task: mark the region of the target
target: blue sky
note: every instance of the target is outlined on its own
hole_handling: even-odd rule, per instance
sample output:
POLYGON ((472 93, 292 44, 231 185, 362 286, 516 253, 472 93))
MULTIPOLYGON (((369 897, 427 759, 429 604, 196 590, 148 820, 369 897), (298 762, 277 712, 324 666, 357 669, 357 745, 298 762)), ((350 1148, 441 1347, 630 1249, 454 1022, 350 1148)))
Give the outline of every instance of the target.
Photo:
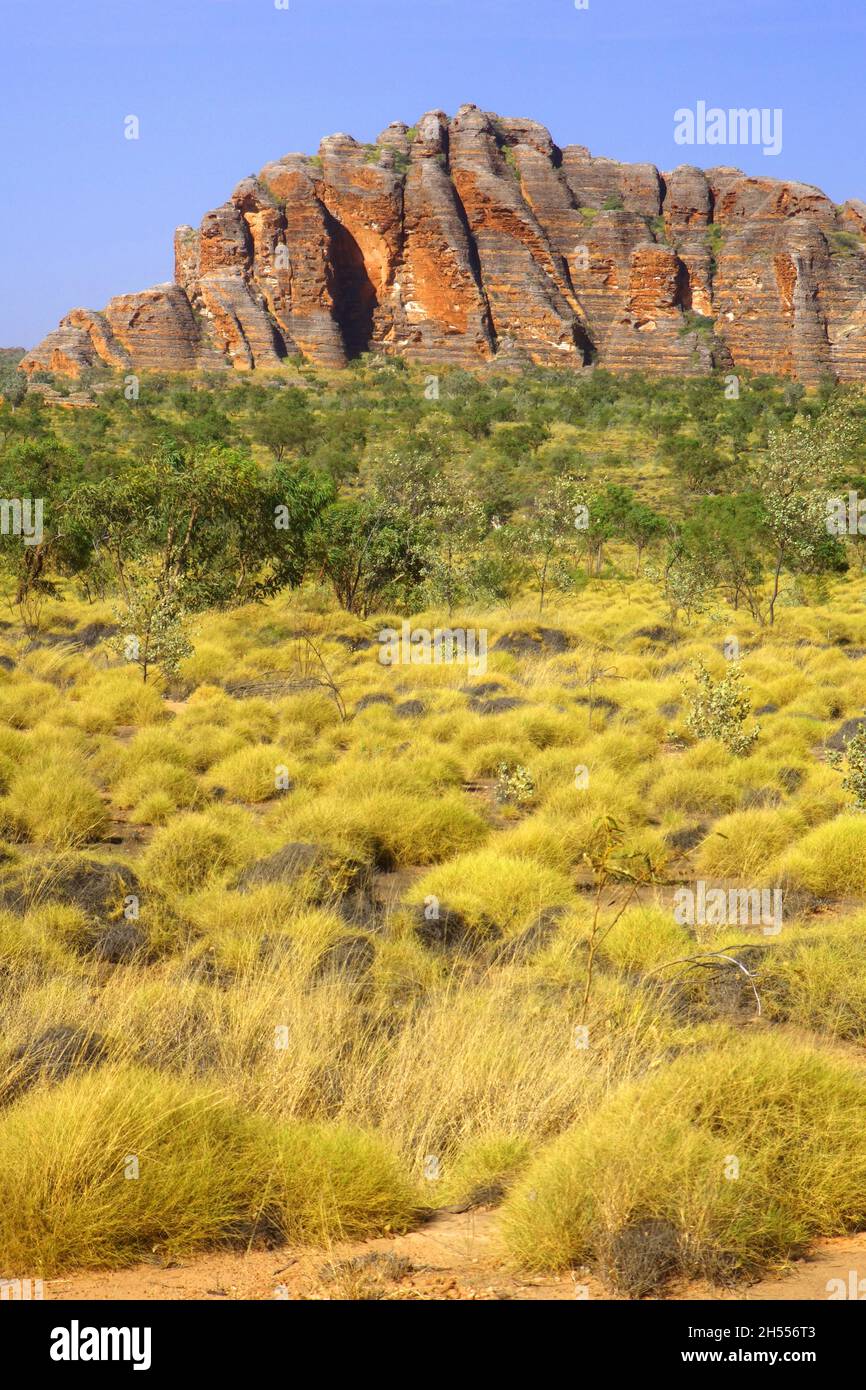
POLYGON ((315 152, 321 136, 342 130, 369 141, 394 118, 411 122, 433 106, 452 112, 466 100, 504 115, 530 116, 547 124, 558 144, 584 143, 595 153, 660 165, 732 163, 749 171, 817 183, 836 201, 866 194, 866 148, 862 94, 866 8, 860 0, 593 0, 580 11, 572 0, 289 0, 288 11, 266 0, 0 0, 0 138, 2 185, 0 227, 0 345, 33 345, 72 306, 101 308, 110 297, 172 278, 172 230, 225 200, 239 179, 289 150, 315 152), (774 158, 753 147, 686 149, 674 143, 674 111, 703 101, 719 107, 782 108, 783 150, 774 158), (124 139, 124 117, 133 114, 140 120, 140 140, 124 139))

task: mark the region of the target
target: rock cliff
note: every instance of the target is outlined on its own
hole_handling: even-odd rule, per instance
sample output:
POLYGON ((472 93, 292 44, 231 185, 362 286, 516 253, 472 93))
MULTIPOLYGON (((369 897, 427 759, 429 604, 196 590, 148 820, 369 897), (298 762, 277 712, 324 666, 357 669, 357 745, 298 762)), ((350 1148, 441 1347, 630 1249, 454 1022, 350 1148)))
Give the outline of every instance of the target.
POLYGON ((584 146, 557 147, 545 127, 529 120, 500 118, 468 104, 452 118, 436 110, 411 127, 395 122, 369 147, 342 133, 324 140, 316 157, 289 154, 240 182, 228 202, 175 233, 175 282, 113 299, 102 312, 75 308, 21 363, 21 368, 78 376, 85 367, 104 365, 122 370, 269 367, 296 353, 326 367, 340 367, 362 351, 398 354, 425 364, 514 365, 525 363, 695 374, 719 367, 795 376, 804 381, 866 378, 866 203, 853 199, 839 208, 814 186, 746 175, 735 168, 681 166, 671 172, 591 156, 584 146))

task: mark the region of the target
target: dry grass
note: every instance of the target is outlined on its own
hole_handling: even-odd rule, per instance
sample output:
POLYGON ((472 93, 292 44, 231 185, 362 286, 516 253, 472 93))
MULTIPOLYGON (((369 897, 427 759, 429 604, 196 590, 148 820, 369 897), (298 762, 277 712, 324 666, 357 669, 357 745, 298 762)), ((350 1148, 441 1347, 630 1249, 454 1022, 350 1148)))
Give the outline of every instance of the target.
POLYGON ((866 1115, 866 1076, 844 1059, 795 1045, 785 1037, 732 1043, 723 1050, 678 1059, 651 1078, 616 1091, 593 1117, 558 1139, 533 1164, 506 1207, 506 1226, 512 1251, 523 1264, 542 1269, 590 1262, 625 1280, 629 1270, 611 1266, 611 1251, 621 1250, 624 1233, 648 1221, 664 1223, 672 1237, 646 1291, 657 1289, 672 1274, 728 1279, 772 1265, 779 1266, 802 1249, 809 1236, 858 1229, 866 1217, 866 1163, 861 1138, 866 1115))
POLYGON ((866 702, 866 665, 822 647, 829 624, 866 646, 866 623, 841 586, 817 627, 812 610, 785 608, 773 634, 742 627, 753 704, 773 703, 754 752, 743 760, 685 736, 680 685, 690 659, 719 663, 720 621, 708 615, 667 645, 634 635, 666 619, 651 587, 643 579, 611 590, 600 581, 551 607, 544 621, 564 634, 568 649, 524 658, 493 649, 497 637, 536 625, 531 595, 502 611, 462 615, 491 633, 488 676, 518 708, 472 708, 462 668, 382 668, 373 648, 349 652, 332 640, 359 625, 327 608, 317 590, 283 597, 259 608, 206 617, 182 677, 196 688, 175 708, 131 669, 62 646, 33 650, 0 677, 0 820, 10 873, 32 878, 47 857, 126 863, 139 879, 145 954, 112 963, 92 951, 100 911, 42 893, 36 906, 0 901, 0 1058, 16 1076, 33 1041, 56 1027, 96 1031, 108 1058, 98 1070, 43 1076, 0 1109, 0 1274, 120 1263, 151 1253, 186 1253, 224 1239, 320 1239, 406 1226, 422 1207, 508 1200, 514 1254, 535 1266, 593 1259, 616 1280, 617 1232, 646 1217, 692 1232, 676 1258, 719 1279, 781 1259, 812 1234, 841 1230, 860 1213, 853 1134, 863 1118, 860 1087, 840 1059, 769 1036, 745 1045, 725 1011, 693 1019, 669 963, 699 951, 758 944, 757 982, 767 1030, 787 1024, 862 1046, 864 964, 858 918, 804 917, 810 899, 864 898, 864 820, 821 755, 821 743, 866 702), (738 927, 697 935, 674 921, 664 883, 701 878, 793 889, 805 905, 774 940, 738 927), (659 877, 600 943, 584 1035, 576 1031, 586 979, 593 849, 601 816, 617 819, 624 856, 649 857, 659 877), (317 623, 350 713, 365 695, 387 697, 344 722, 321 690, 232 699, 219 681, 256 677, 290 662, 292 630, 317 623), (241 872, 292 842, 318 847, 304 870, 239 893, 241 872), (589 642, 607 644, 615 668, 590 719, 584 680, 589 642), (535 789, 524 805, 496 802, 492 788, 500 763, 525 767, 535 789), (418 929, 434 900, 466 930, 459 948, 440 947, 418 929), (117 1163, 133 1150, 147 1157, 148 1182, 123 1179, 117 1163), (719 1179, 719 1157, 742 1149, 741 1183, 719 1179), (108 843, 109 823, 137 826, 140 838, 108 843), (826 1140, 826 1161, 809 1141, 809 1128, 826 1140), (762 1137, 752 1120, 769 1108, 771 1121, 762 1137))

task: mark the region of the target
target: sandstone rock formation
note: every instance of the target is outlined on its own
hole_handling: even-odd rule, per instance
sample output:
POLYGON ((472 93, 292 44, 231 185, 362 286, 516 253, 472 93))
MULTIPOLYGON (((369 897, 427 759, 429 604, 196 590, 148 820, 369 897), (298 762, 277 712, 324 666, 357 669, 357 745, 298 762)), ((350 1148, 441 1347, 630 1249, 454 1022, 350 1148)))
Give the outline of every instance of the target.
POLYGON ((43 369, 71 376, 98 365, 121 369, 268 368, 297 353, 324 367, 340 367, 363 351, 398 354, 425 364, 457 363, 468 368, 525 363, 696 374, 717 367, 790 375, 811 383, 828 374, 844 381, 866 378, 866 203, 855 199, 837 208, 815 187, 744 174, 736 169, 681 166, 671 172, 591 156, 582 145, 558 149, 546 128, 530 120, 501 118, 468 105, 450 119, 441 111, 428 112, 413 129, 395 122, 369 147, 342 133, 324 140, 315 158, 291 153, 240 183, 227 203, 205 215, 199 228, 179 227, 175 240, 175 282, 113 299, 102 313, 76 308, 20 364, 28 374, 43 369))

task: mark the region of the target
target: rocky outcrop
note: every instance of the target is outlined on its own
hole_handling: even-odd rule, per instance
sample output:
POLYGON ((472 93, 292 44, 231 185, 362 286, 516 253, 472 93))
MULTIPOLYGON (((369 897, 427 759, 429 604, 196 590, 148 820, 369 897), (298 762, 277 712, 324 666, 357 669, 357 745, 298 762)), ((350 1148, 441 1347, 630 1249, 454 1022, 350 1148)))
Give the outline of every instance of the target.
POLYGON ((69 376, 78 376, 83 368, 104 365, 121 370, 148 369, 188 370, 198 366, 201 346, 199 329, 189 299, 177 284, 164 284, 137 294, 124 295, 111 300, 103 313, 80 309, 72 310, 33 352, 26 354, 19 367, 26 371, 41 369, 69 376))
POLYGON ((112 300, 102 312, 74 309, 19 365, 29 374, 41 369, 72 377, 99 365, 121 370, 266 369, 297 353, 326 368, 341 367, 362 352, 397 354, 424 364, 454 363, 470 368, 538 363, 580 370, 593 363, 615 370, 700 374, 715 367, 790 375, 811 383, 827 375, 846 381, 866 378, 866 203, 855 199, 837 208, 816 188, 721 167, 703 171, 687 164, 669 172, 592 156, 584 146, 557 147, 544 126, 463 106, 453 118, 430 111, 412 129, 397 121, 368 146, 343 133, 324 139, 316 157, 290 153, 242 181, 226 203, 175 234, 175 282, 112 300))

